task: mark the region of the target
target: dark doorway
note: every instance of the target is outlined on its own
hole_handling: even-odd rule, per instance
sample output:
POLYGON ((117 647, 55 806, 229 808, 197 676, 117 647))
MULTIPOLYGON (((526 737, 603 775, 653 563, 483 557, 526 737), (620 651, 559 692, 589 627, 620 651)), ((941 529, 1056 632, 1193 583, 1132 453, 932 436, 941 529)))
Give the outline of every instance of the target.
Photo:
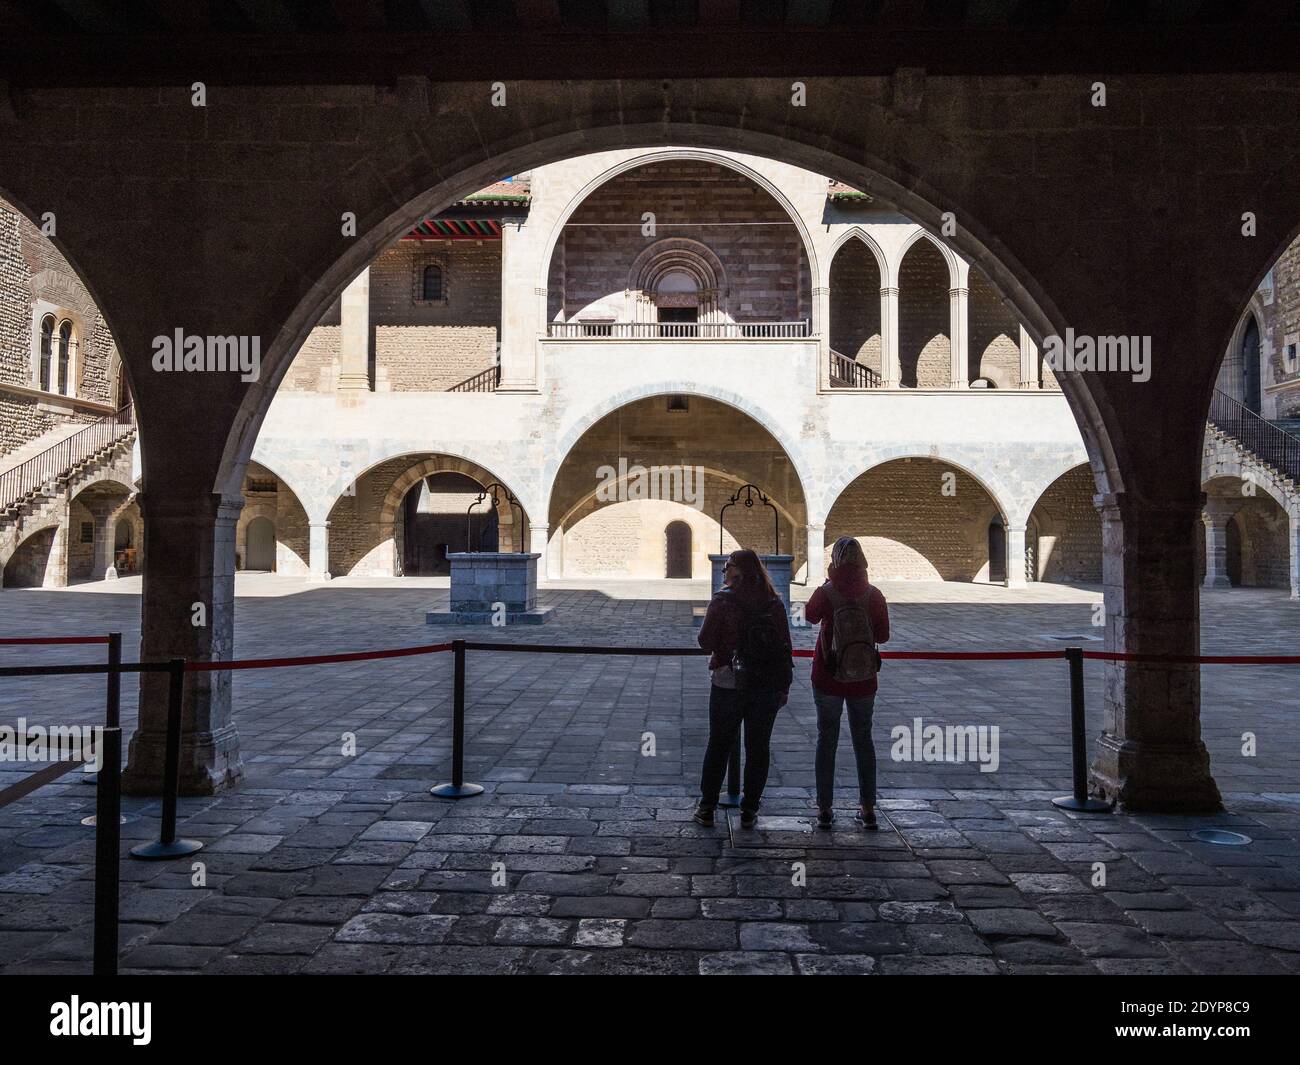
POLYGON ((1232 587, 1240 587, 1242 583, 1242 546, 1241 529, 1238 518, 1234 516, 1227 521, 1226 528, 1226 566, 1228 578, 1232 587))
POLYGON ((692 575, 692 533, 689 525, 682 521, 673 521, 665 529, 666 545, 666 577, 670 579, 690 579, 692 575))
POLYGON ((1261 350, 1258 324, 1253 314, 1251 314, 1243 338, 1241 351, 1243 382, 1243 402, 1252 412, 1259 413, 1262 407, 1260 354, 1261 350))
POLYGON ((1006 541, 1005 530, 1002 519, 999 517, 990 522, 988 529, 989 578, 990 582, 1005 582, 1007 577, 1006 554, 1006 541))
POLYGON ((271 571, 275 570, 276 550, 276 537, 274 524, 268 517, 258 517, 249 522, 246 533, 245 569, 257 571, 271 571))
POLYGON ((659 322, 682 323, 698 323, 698 307, 659 307, 658 312, 659 322))
POLYGON ((469 476, 452 472, 438 472, 430 475, 410 488, 403 502, 403 535, 402 574, 410 576, 446 575, 450 573, 449 552, 496 551, 498 542, 497 517, 489 499, 476 503, 483 486, 469 476))

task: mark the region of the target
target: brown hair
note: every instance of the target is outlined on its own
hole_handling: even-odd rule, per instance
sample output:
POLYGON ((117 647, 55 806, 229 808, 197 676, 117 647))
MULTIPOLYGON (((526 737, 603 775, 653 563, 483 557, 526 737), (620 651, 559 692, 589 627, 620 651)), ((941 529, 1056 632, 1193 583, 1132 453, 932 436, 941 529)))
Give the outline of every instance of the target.
POLYGON ((769 576, 756 553, 749 549, 738 549, 730 554, 728 561, 736 565, 740 573, 740 581, 736 588, 739 594, 744 598, 754 602, 758 602, 777 597, 769 576))

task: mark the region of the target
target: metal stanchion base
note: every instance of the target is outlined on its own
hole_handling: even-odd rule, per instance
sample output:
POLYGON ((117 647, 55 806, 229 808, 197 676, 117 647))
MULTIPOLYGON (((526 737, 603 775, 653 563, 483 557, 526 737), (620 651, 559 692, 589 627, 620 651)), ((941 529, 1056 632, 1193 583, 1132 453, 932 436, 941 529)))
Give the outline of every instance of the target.
POLYGON ((726 808, 738 808, 741 803, 742 796, 729 794, 720 798, 718 802, 718 806, 726 808))
POLYGON ((484 790, 483 786, 473 783, 463 783, 459 785, 448 782, 430 788, 430 794, 436 797, 447 799, 458 799, 471 797, 481 794, 484 790))
POLYGON ((1112 812, 1113 804, 1102 800, 1090 797, 1081 801, 1071 795, 1052 799, 1052 805, 1059 808, 1079 812, 1091 813, 1112 812))
POLYGON ((188 856, 201 850, 204 846, 202 842, 190 839, 178 839, 168 843, 157 841, 131 848, 130 855, 135 858, 143 860, 164 860, 188 856))
MULTIPOLYGON (((97 824, 97 815, 91 815, 80 820, 80 824, 87 827, 95 827, 97 824)), ((133 815, 120 815, 119 824, 128 824, 140 820, 139 816, 133 815)))

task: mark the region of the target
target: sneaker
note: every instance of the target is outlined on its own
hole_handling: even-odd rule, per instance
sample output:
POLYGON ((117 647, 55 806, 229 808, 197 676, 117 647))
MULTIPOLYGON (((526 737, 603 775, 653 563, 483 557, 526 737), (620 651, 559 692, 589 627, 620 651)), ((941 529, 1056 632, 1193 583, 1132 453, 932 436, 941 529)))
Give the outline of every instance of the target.
POLYGON ((878 823, 874 808, 861 808, 855 818, 856 821, 868 830, 878 830, 878 823))
POLYGON ((714 827, 714 813, 712 809, 698 806, 693 814, 693 820, 704 827, 714 827))
POLYGON ((819 808, 816 824, 817 828, 825 830, 831 829, 834 819, 833 810, 829 807, 819 808))
POLYGON ((757 814, 755 811, 742 811, 740 821, 741 827, 747 829, 752 829, 756 826, 757 814))

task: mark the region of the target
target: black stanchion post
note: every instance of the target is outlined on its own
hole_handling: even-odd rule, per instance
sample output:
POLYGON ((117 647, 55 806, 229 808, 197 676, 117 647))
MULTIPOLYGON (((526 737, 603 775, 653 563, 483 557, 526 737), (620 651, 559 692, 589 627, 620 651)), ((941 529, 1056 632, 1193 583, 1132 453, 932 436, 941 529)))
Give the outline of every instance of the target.
POLYGON ((134 857, 147 860, 163 860, 192 854, 203 848, 201 841, 176 838, 176 829, 182 720, 183 692, 185 665, 184 659, 173 659, 168 662, 168 704, 161 833, 160 840, 154 843, 138 845, 129 852, 134 857))
MULTIPOLYGON (((101 731, 101 768, 98 774, 97 786, 94 895, 93 976, 115 976, 118 970, 120 872, 120 815, 121 729, 115 724, 101 731)), ((110 715, 115 716, 115 708, 110 708, 110 715)))
MULTIPOLYGON (((122 655, 122 633, 110 633, 108 637, 108 663, 105 725, 106 729, 117 729, 120 725, 121 674, 119 668, 122 655)), ((97 813, 81 819, 81 824, 88 827, 94 827, 98 824, 99 804, 97 796, 97 813)), ((84 783, 98 784, 98 773, 83 773, 84 783)), ((124 824, 139 820, 137 816, 120 815, 120 801, 119 804, 119 823, 124 824)))
POLYGON ((453 685, 453 728, 452 781, 440 784, 430 789, 430 793, 438 798, 457 799, 474 796, 483 793, 484 787, 475 783, 466 783, 463 778, 464 747, 465 687, 465 655, 466 649, 464 640, 452 640, 454 670, 453 685))
POLYGON ((1073 794, 1052 799, 1053 806, 1079 812, 1110 812, 1111 804, 1099 799, 1089 797, 1087 793, 1087 763, 1083 655, 1082 648, 1072 647, 1064 650, 1069 669, 1071 704, 1071 731, 1073 794))

